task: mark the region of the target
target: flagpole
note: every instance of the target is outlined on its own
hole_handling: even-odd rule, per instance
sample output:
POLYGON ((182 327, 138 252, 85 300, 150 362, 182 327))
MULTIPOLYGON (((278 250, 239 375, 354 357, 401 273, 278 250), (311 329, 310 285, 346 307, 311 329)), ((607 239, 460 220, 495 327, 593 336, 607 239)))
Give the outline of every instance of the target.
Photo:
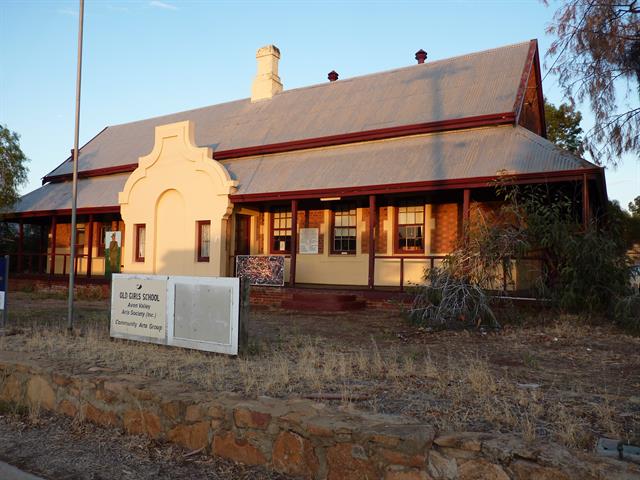
POLYGON ((77 187, 79 144, 80 101, 81 95, 82 48, 83 34, 84 0, 80 0, 79 13, 78 42, 77 72, 76 85, 75 131, 74 136, 73 165, 72 198, 71 231, 71 250, 70 259, 71 263, 69 273, 68 314, 68 329, 72 331, 74 320, 74 285, 75 281, 77 221, 77 187))

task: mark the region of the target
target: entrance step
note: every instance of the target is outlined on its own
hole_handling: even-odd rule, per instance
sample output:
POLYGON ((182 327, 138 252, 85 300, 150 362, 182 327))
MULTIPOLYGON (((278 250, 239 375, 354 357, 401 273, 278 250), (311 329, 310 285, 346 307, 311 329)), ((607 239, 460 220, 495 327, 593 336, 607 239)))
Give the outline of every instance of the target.
POLYGON ((358 300, 356 295, 344 294, 335 294, 327 293, 323 294, 315 293, 294 293, 292 300, 283 300, 281 305, 283 309, 302 311, 317 311, 330 312, 361 310, 367 306, 365 300, 358 300))

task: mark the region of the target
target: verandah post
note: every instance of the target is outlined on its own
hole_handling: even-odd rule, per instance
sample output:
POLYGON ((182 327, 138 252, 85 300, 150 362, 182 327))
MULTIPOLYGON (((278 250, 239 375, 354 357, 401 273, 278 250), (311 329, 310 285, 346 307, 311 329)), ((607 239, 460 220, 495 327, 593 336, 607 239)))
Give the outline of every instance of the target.
POLYGON ((463 232, 468 225, 470 217, 470 189, 464 189, 463 194, 463 232))
POLYGON ((377 222, 376 207, 376 195, 369 195, 369 234, 368 253, 369 257, 368 274, 368 289, 374 289, 375 271, 375 254, 376 250, 375 245, 375 226, 377 222))
POLYGON ((93 238, 94 220, 93 215, 89 215, 88 228, 88 242, 87 265, 86 274, 89 279, 92 274, 92 262, 93 242, 93 238))
POLYGON ((588 179, 586 174, 583 174, 582 189, 582 223, 586 230, 589 220, 590 207, 589 200, 589 192, 588 179))
POLYGON ((23 273, 23 258, 24 236, 24 224, 23 220, 19 220, 19 225, 18 248, 17 254, 18 252, 17 269, 18 273, 23 273))
POLYGON ((290 247, 291 251, 290 272, 290 286, 295 286, 296 268, 297 246, 297 220, 298 204, 297 200, 292 200, 291 203, 291 238, 290 247))
POLYGON ((55 273, 55 267, 56 263, 55 259, 56 251, 56 241, 57 221, 57 217, 52 215, 51 230, 51 253, 50 270, 50 274, 52 277, 55 273))

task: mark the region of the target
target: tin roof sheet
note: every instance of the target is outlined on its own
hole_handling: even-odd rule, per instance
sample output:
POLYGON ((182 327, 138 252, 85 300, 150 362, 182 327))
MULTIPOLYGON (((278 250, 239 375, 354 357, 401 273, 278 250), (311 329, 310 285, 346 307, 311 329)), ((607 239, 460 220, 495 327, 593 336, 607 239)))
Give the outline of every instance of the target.
MULTIPOLYGON (((236 194, 261 194, 307 190, 409 183, 453 179, 465 179, 494 176, 504 169, 511 174, 542 173, 593 167, 591 163, 559 148, 549 141, 522 127, 509 125, 422 135, 340 146, 225 160, 221 162, 239 184, 236 194)), ((78 183, 78 208, 114 206, 118 206, 118 192, 122 191, 129 173, 80 179, 78 183)), ((24 196, 13 211, 18 212, 71 209, 71 181, 48 184, 24 196)))
MULTIPOLYGON (((509 112, 513 111, 518 89, 530 46, 530 41, 518 44, 403 68, 301 88, 286 90, 271 99, 254 103, 246 99, 134 122, 107 127, 80 150, 79 172, 136 163, 139 157, 150 153, 154 142, 154 128, 159 125, 186 120, 194 120, 196 143, 200 146, 211 146, 214 151, 219 151, 401 126, 509 112)), ((68 159, 47 176, 71 174, 72 164, 68 159)))

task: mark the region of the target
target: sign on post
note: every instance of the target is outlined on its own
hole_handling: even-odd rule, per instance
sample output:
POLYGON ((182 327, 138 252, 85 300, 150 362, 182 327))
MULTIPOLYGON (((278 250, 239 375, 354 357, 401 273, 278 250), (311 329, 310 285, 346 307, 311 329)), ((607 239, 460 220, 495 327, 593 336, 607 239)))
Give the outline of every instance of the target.
POLYGON ((240 315, 240 282, 238 278, 167 276, 124 274, 112 274, 111 336, 115 337, 194 349, 237 355, 242 342, 240 334, 242 322, 246 322, 246 315, 240 315))
POLYGON ((111 331, 111 336, 166 344, 166 289, 167 281, 165 276, 160 278, 138 275, 124 275, 114 274, 112 278, 111 331))
POLYGON ((0 323, 1 321, 0 327, 5 327, 7 323, 8 318, 7 297, 8 293, 9 269, 9 254, 4 256, 0 256, 0 323))

